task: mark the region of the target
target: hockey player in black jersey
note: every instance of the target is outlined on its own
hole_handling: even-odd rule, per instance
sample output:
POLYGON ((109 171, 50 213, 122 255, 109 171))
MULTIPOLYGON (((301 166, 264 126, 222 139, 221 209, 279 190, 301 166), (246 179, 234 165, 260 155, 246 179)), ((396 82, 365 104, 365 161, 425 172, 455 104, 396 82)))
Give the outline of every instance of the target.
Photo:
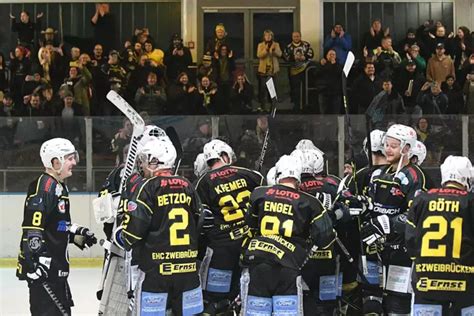
POLYGON ((206 143, 203 149, 204 157, 210 170, 201 177, 196 184, 196 188, 206 213, 214 217, 214 225, 206 230, 205 236, 209 243, 200 269, 200 273, 206 305, 204 315, 214 315, 227 312, 230 304, 238 294, 240 273, 239 259, 242 241, 249 231, 245 218, 251 192, 258 186, 262 185, 263 179, 262 175, 257 172, 244 168, 232 166, 235 156, 231 147, 223 141, 216 139, 206 143))
POLYGON ((474 195, 468 191, 474 179, 474 170, 468 158, 456 156, 448 156, 441 166, 442 187, 420 193, 414 198, 413 203, 408 212, 405 238, 408 251, 414 262, 412 281, 415 296, 413 315, 474 315, 474 195))
POLYGON ((163 315, 170 311, 175 315, 192 315, 199 314, 203 309, 202 293, 197 268, 198 242, 198 230, 197 225, 201 209, 200 201, 191 183, 183 177, 173 175, 172 170, 176 157, 176 151, 171 143, 158 140, 151 140, 145 145, 140 154, 144 176, 149 179, 140 187, 136 198, 128 201, 122 224, 122 236, 126 250, 130 250, 140 244, 139 272, 138 283, 135 293, 134 315, 163 315))
MULTIPOLYGON (((317 250, 323 250, 330 246, 335 237, 332 222, 322 204, 315 197, 298 190, 301 172, 301 163, 296 157, 284 155, 276 164, 276 185, 259 187, 252 192, 248 217, 248 221, 254 236, 250 241, 246 242, 247 248, 243 257, 243 265, 249 268, 242 273, 242 286, 241 291, 243 315, 303 315, 301 269, 307 259, 309 251, 314 245, 317 250)), ((327 295, 337 291, 334 276, 325 280, 327 295)))
POLYGON ((412 127, 396 124, 390 127, 386 133, 384 140, 384 149, 388 164, 372 172, 368 193, 373 203, 373 209, 367 213, 368 219, 361 229, 361 237, 367 245, 383 244, 383 249, 380 253, 385 279, 379 283, 381 266, 376 254, 368 255, 367 266, 368 273, 366 277, 373 286, 383 286, 383 304, 381 291, 368 292, 364 299, 364 314, 385 314, 409 315, 411 310, 410 304, 411 298, 409 282, 411 271, 411 261, 406 251, 404 239, 406 212, 417 190, 426 190, 424 174, 409 162, 410 149, 414 147, 416 142, 416 132, 412 127))
POLYGON ((81 249, 91 246, 97 242, 93 233, 87 228, 71 223, 70 206, 67 186, 64 184, 64 180, 72 175, 72 170, 78 162, 78 155, 73 145, 69 140, 61 138, 54 138, 43 143, 40 150, 41 159, 46 171, 30 184, 28 190, 24 208, 24 216, 22 224, 22 234, 16 274, 19 279, 28 281, 30 300, 30 311, 32 315, 70 315, 73 304, 67 280, 69 273, 68 245, 71 241, 81 249), (52 295, 56 296, 58 301, 54 302, 52 295))
POLYGON ((421 166, 423 163, 427 155, 427 152, 426 147, 423 142, 417 140, 417 141, 414 147, 410 152, 410 162, 420 170, 424 175, 426 183, 426 188, 430 188, 434 187, 434 183, 431 178, 425 171, 421 166))

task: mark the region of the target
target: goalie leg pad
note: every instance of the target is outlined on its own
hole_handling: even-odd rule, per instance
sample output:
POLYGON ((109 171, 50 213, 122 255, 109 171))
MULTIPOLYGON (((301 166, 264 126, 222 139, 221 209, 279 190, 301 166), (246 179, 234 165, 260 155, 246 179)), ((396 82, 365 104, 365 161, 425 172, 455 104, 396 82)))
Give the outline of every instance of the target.
POLYGON ((203 299, 203 295, 201 287, 200 286, 192 290, 187 291, 182 294, 182 310, 183 316, 190 316, 198 314, 202 312, 204 308, 203 299))
POLYGON ((246 305, 248 296, 248 292, 250 280, 250 276, 248 268, 244 268, 241 275, 240 282, 240 288, 241 304, 242 314, 245 315, 246 311, 246 305))
POLYGON ((232 279, 232 270, 224 270, 209 268, 207 277, 207 281, 206 290, 210 292, 223 293, 227 293, 230 291, 232 279))
POLYGON ((254 296, 250 295, 247 298, 246 306, 247 306, 244 316, 271 316, 272 314, 272 308, 273 302, 272 298, 254 296))

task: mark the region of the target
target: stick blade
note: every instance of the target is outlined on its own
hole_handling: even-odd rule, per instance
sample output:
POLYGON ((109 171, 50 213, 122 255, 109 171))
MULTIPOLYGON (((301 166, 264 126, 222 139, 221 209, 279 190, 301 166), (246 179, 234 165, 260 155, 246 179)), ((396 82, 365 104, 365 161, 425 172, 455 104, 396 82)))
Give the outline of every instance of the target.
POLYGON ((354 55, 350 50, 347 56, 345 64, 344 63, 343 71, 346 77, 347 78, 352 67, 354 63, 355 59, 355 57, 354 55))

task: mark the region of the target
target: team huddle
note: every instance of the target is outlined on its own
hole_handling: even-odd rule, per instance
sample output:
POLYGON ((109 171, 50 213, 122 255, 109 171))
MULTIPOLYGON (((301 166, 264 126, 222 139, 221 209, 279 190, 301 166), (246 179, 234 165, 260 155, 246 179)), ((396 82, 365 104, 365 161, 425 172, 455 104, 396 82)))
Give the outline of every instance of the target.
MULTIPOLYGON (((467 157, 449 156, 441 166, 441 187, 434 188, 420 166, 426 155, 426 150, 411 127, 395 124, 386 131, 373 130, 364 146, 370 165, 341 179, 326 172, 324 153, 309 140, 301 140, 290 154, 282 156, 264 178, 259 172, 234 165, 236 158, 231 146, 219 139, 209 141, 194 162, 195 184, 176 174, 177 150, 165 131, 156 126, 147 126, 138 143, 136 172, 127 178, 124 188, 120 185, 124 167, 118 167, 109 174, 94 206, 97 220, 102 222, 110 247, 108 251, 126 263, 120 273, 127 279, 124 315, 464 315, 474 315, 474 197, 470 186, 474 181, 474 169, 467 157)), ((67 280, 69 272, 67 248, 71 241, 82 249, 96 243, 97 239, 88 229, 71 222, 67 187, 64 183, 79 159, 73 145, 68 140, 56 138, 43 143, 40 153, 46 171, 30 185, 25 205, 17 277, 28 282, 30 293, 30 310, 33 315, 70 315, 73 304, 67 280)), ((109 290, 104 286, 98 294, 99 299, 109 290)))

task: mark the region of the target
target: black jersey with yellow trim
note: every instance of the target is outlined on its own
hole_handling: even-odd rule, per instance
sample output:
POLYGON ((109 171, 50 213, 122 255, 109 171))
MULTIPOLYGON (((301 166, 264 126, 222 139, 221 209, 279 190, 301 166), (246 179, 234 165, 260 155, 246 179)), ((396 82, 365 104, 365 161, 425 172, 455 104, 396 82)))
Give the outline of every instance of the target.
POLYGON ((334 175, 328 174, 329 175, 323 174, 314 175, 306 173, 303 173, 301 176, 300 190, 301 190, 313 196, 317 193, 326 193, 330 194, 332 199, 336 199, 338 187, 341 180, 340 178, 334 175))
POLYGON ((441 297, 446 300, 455 301, 462 298, 474 298, 474 194, 454 186, 446 186, 441 188, 436 188, 419 194, 414 198, 413 203, 408 212, 405 238, 407 247, 410 255, 414 261, 414 266, 412 279, 413 287, 421 297, 437 300, 441 297))
POLYGON ((125 248, 129 250, 139 245, 140 249, 139 266, 145 272, 153 270, 162 275, 170 275, 176 273, 185 273, 196 272, 196 261, 198 249, 198 239, 197 224, 201 211, 200 201, 192 184, 185 178, 178 176, 158 176, 147 180, 140 186, 135 199, 129 200, 124 216, 123 225, 124 229, 122 235, 125 241, 125 248))
POLYGON ((244 256, 244 262, 251 262, 255 260, 261 260, 274 262, 293 269, 301 269, 308 256, 309 251, 315 244, 320 250, 331 246, 335 236, 331 219, 322 205, 315 197, 296 189, 278 184, 273 186, 264 186, 256 188, 252 193, 250 200, 251 205, 249 210, 248 221, 255 237, 248 242, 248 246, 244 256))
POLYGON ((71 224, 69 194, 68 189, 66 185, 47 173, 43 173, 39 177, 29 184, 27 195, 24 206, 24 215, 22 223, 22 233, 20 245, 20 251, 18 259, 17 276, 21 279, 25 279, 26 273, 33 271, 35 263, 37 263, 40 257, 44 257, 51 258, 51 263, 49 269, 48 278, 53 281, 58 278, 63 278, 69 275, 68 246, 70 238, 69 227, 71 224))
POLYGON ((247 235, 248 229, 245 219, 249 203, 251 192, 257 187, 262 185, 264 181, 263 175, 255 171, 241 167, 226 165, 216 169, 210 170, 199 179, 196 185, 196 190, 202 202, 204 208, 208 209, 213 213, 214 219, 214 227, 207 232, 208 239, 211 243, 222 244, 241 239, 247 235))

